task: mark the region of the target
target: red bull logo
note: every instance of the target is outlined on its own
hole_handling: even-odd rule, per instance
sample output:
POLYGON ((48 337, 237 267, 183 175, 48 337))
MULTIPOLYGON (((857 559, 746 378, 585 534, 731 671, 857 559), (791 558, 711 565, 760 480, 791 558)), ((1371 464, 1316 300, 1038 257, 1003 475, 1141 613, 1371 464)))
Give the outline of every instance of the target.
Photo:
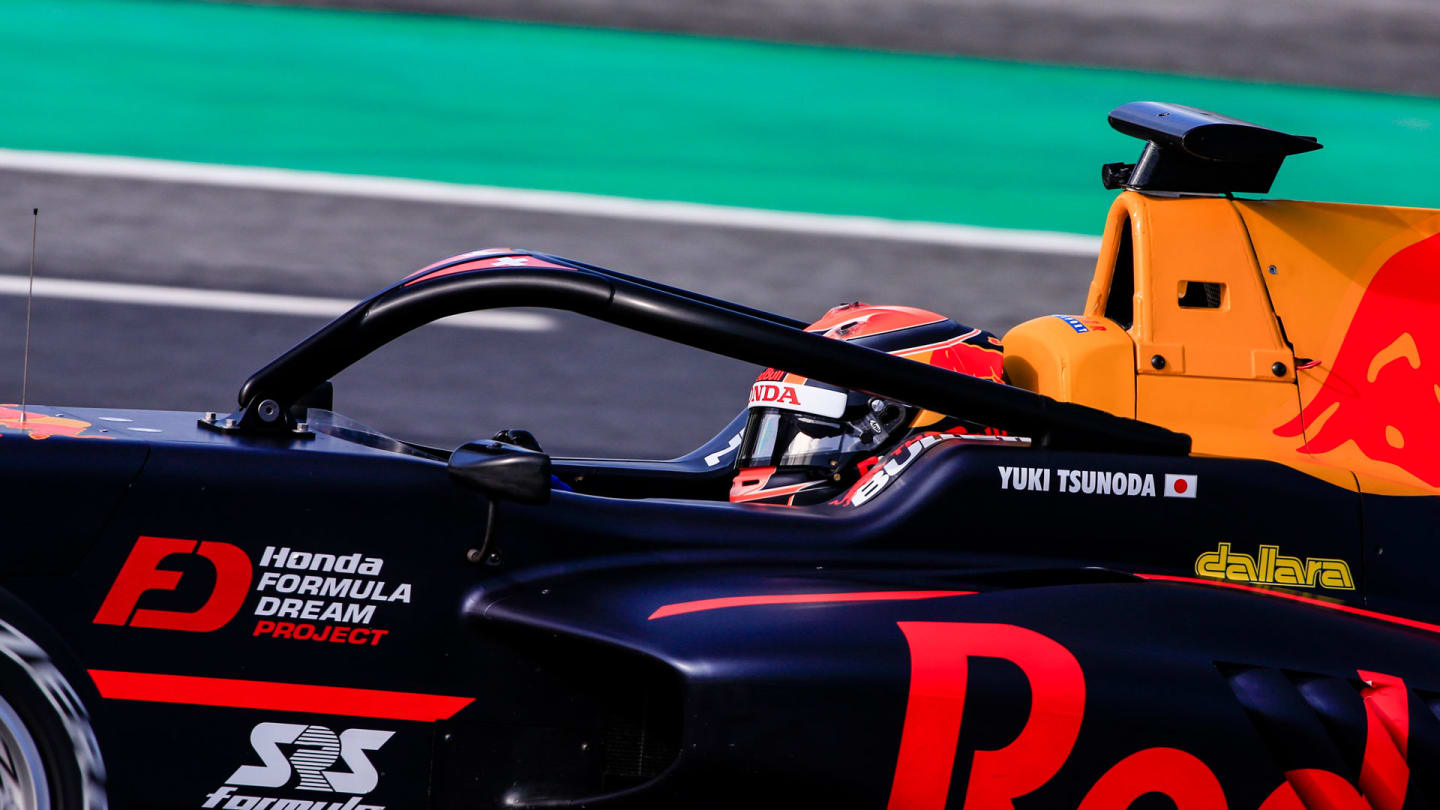
POLYGON ((0 405, 0 427, 26 432, 34 439, 44 439, 54 435, 90 438, 110 438, 98 436, 82 436, 83 432, 92 427, 92 423, 77 419, 59 416, 54 416, 27 410, 22 413, 14 404, 9 405, 0 405))
POLYGON ((981 334, 981 330, 973 329, 963 335, 937 344, 906 350, 898 355, 945 369, 996 382, 1003 382, 1003 350, 993 336, 989 340, 996 348, 990 348, 969 342, 981 334))
MULTIPOLYGON (((1027 628, 1009 624, 905 621, 898 623, 910 651, 910 688, 888 810, 1013 810, 1017 800, 1046 786, 1072 759, 1087 712, 1087 676, 1073 652, 1056 640, 1027 628), (961 732, 971 721, 966 712, 972 659, 1002 659, 1014 665, 1027 683, 1031 705, 1018 733, 1000 748, 974 749, 961 745, 961 732)), ((1412 699, 1405 681, 1397 676, 1361 669, 1354 672, 1365 685, 1360 694, 1366 723, 1358 781, 1317 767, 1285 770, 1284 779, 1258 806, 1260 810, 1402 810, 1411 780, 1408 709, 1412 699)), ((1145 795, 1166 796, 1168 805, 1186 810, 1241 808, 1227 793, 1216 771, 1197 755, 1173 747, 1151 747, 1131 752, 1102 772, 1077 805, 1078 810, 1127 810, 1145 795)), ((1091 753, 1085 768, 1097 761, 1091 753)))
POLYGON ((1299 452, 1323 455, 1351 441, 1366 458, 1398 467, 1433 487, 1440 487, 1440 380, 1440 234, 1400 250, 1382 265, 1363 295, 1323 385, 1297 418, 1273 431, 1280 436, 1307 436, 1299 452))

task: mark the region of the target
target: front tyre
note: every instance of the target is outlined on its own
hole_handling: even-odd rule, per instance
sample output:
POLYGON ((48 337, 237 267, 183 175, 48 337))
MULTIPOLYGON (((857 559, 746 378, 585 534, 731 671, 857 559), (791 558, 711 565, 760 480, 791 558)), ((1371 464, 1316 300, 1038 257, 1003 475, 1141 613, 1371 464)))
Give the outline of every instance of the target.
POLYGON ((104 765, 85 707, 73 687, 38 643, 6 621, 0 619, 0 810, 104 810, 107 806, 104 765))
POLYGON ((0 810, 51 810, 48 776, 38 745, 18 713, 8 701, 0 696, 0 810))

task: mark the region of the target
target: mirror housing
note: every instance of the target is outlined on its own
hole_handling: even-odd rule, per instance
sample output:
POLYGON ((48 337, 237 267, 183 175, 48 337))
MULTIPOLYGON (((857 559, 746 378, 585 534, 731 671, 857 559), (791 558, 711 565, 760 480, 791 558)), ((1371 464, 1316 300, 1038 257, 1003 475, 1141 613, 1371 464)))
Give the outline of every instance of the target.
POLYGON ((503 442, 491 440, 469 442, 456 449, 451 455, 448 466, 449 475, 460 484, 479 491, 496 500, 507 500, 524 504, 543 504, 549 501, 551 489, 551 458, 546 454, 503 442))

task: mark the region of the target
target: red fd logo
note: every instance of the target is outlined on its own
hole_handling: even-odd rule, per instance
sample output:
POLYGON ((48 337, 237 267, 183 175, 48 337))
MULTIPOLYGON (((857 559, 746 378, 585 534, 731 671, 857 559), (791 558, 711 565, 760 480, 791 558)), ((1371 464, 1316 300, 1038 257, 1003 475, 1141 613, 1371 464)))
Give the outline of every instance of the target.
POLYGON ((753 403, 775 402, 792 404, 797 406, 801 405, 794 386, 785 384, 756 383, 752 388, 749 401, 753 403))
POLYGON ((238 613, 247 595, 253 577, 251 561, 242 549, 227 543, 141 536, 137 541, 121 569, 94 619, 93 623, 197 632, 210 632, 224 626, 238 613), (215 570, 215 583, 205 602, 194 611, 145 609, 135 609, 142 595, 151 591, 175 591, 182 578, 182 571, 160 568, 161 563, 184 555, 196 555, 209 563, 215 570))

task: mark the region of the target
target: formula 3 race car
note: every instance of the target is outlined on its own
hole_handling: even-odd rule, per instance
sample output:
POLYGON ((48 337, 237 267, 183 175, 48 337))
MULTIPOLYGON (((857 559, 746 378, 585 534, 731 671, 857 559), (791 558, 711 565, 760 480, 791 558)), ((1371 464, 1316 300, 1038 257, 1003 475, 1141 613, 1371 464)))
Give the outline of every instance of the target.
POLYGON ((1440 322, 1440 211, 1245 199, 1235 193, 1266 193, 1284 157, 1319 148, 1316 142, 1189 108, 1142 102, 1114 110, 1111 125, 1147 142, 1139 162, 1103 168, 1115 199, 1084 313, 1036 318, 1007 333, 1004 386, 803 331, 804 323, 545 254, 481 250, 433 264, 373 296, 250 377, 229 415, 32 406, 0 413, 0 454, 9 513, 0 614, 0 806, 37 810, 115 807, 247 810, 409 810, 423 808, 747 808, 1401 810, 1440 806, 1440 602, 1431 597, 1440 535, 1440 342, 1425 325, 1440 322), (560 308, 743 360, 983 423, 1029 441, 928 443, 861 503, 776 508, 727 501, 743 415, 702 448, 667 462, 550 458, 518 431, 446 451, 391 439, 334 413, 327 380, 369 352, 416 327, 459 312, 513 306, 560 308))

